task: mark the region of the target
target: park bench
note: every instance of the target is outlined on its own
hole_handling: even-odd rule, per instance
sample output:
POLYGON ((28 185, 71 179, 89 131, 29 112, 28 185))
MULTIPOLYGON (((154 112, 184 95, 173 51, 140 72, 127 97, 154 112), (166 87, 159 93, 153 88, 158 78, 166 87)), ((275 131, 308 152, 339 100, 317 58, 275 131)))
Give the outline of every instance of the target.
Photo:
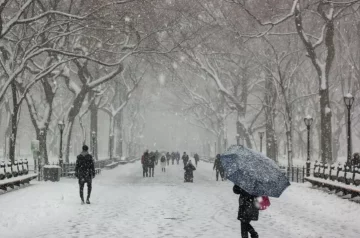
POLYGON ((311 183, 313 187, 319 188, 325 190, 330 193, 336 194, 341 197, 345 199, 349 199, 360 203, 360 187, 358 187, 360 184, 360 168, 352 168, 349 166, 345 166, 339 163, 337 166, 334 164, 330 165, 317 162, 314 164, 313 175, 308 174, 304 181, 311 183))
POLYGON ((20 187, 20 185, 22 185, 29 184, 31 180, 38 178, 38 174, 29 174, 28 163, 28 162, 25 158, 25 161, 20 160, 19 162, 15 160, 13 165, 11 162, 6 163, 3 161, 0 165, 0 189, 5 191, 9 188, 15 189, 15 186, 20 187))

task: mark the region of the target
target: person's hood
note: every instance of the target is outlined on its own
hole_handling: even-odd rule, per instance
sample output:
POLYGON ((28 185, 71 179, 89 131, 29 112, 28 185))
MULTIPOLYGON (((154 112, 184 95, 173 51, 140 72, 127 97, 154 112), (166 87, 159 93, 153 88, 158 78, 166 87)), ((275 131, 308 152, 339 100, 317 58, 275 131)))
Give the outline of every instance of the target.
POLYGON ((80 156, 86 158, 87 155, 89 155, 88 151, 82 151, 80 154, 80 156))

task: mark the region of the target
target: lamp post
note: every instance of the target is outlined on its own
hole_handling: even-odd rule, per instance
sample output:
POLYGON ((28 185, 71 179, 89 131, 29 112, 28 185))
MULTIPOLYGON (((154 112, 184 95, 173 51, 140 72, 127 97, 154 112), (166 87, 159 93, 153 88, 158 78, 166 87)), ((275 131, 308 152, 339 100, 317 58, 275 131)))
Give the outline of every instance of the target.
POLYGON ((310 176, 310 129, 313 122, 313 118, 312 117, 308 115, 308 116, 304 118, 304 122, 307 128, 307 154, 306 171, 306 176, 310 176))
POLYGON ((58 122, 58 126, 60 133, 60 139, 59 154, 59 163, 60 167, 62 167, 63 161, 62 145, 63 134, 64 128, 65 126, 64 121, 60 121, 58 122))
POLYGON ((264 134, 264 132, 258 132, 260 139, 260 152, 262 152, 262 142, 264 134))
POLYGON ((344 96, 344 101, 346 106, 348 110, 348 127, 347 131, 348 133, 347 137, 348 149, 347 162, 347 166, 349 166, 351 162, 351 108, 354 101, 354 97, 349 93, 348 94, 344 96))
POLYGON ((95 147, 96 133, 95 131, 92 131, 91 135, 92 137, 92 151, 94 158, 95 156, 95 147))
POLYGON ((237 146, 241 145, 240 144, 240 136, 238 133, 236 136, 237 146))

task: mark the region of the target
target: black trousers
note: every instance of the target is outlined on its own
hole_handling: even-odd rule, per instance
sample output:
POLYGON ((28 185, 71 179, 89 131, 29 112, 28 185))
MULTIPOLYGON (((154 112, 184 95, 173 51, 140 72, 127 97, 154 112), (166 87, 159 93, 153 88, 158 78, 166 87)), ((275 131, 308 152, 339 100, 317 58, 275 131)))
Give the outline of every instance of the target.
POLYGON ((257 238, 259 237, 258 234, 252 226, 251 227, 250 221, 241 221, 241 234, 242 238, 246 238, 250 237, 248 235, 250 232, 251 238, 257 238))
POLYGON ((147 166, 144 166, 143 164, 143 177, 146 177, 144 176, 148 177, 148 170, 147 166))
POLYGON ((92 179, 79 179, 80 195, 81 200, 84 200, 83 190, 84 190, 85 183, 87 183, 87 189, 88 187, 87 194, 87 199, 90 199, 90 197, 92 189, 92 179))
POLYGON ((216 171, 216 179, 218 182, 219 173, 220 175, 222 180, 223 178, 224 180, 224 170, 220 170, 218 168, 216 171))
POLYGON ((154 177, 154 167, 149 167, 149 177, 154 177))

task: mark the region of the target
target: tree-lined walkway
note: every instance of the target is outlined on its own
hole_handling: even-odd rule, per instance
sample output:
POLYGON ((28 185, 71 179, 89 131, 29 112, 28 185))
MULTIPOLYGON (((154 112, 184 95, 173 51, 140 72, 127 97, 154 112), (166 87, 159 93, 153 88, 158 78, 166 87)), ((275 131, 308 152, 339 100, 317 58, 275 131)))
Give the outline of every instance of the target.
MULTIPOLYGON (((166 173, 161 173, 160 167, 155 168, 155 178, 142 178, 142 166, 139 162, 118 167, 114 170, 106 171, 94 179, 93 186, 92 205, 81 205, 78 193, 78 185, 76 180, 70 179, 63 179, 58 183, 36 183, 27 188, 0 195, 0 236, 5 238, 26 237, 31 233, 31 237, 177 237, 240 237, 240 225, 236 219, 237 215, 238 197, 232 193, 232 186, 230 182, 216 182, 214 173, 211 164, 201 163, 195 173, 195 182, 191 184, 183 182, 183 171, 180 165, 169 166, 166 173)), ((272 199, 272 204, 269 210, 260 213, 260 221, 253 223, 261 237, 275 238, 336 237, 359 237, 360 229, 356 220, 360 210, 360 206, 316 190, 311 189, 306 185, 293 184, 279 199, 272 199)))

